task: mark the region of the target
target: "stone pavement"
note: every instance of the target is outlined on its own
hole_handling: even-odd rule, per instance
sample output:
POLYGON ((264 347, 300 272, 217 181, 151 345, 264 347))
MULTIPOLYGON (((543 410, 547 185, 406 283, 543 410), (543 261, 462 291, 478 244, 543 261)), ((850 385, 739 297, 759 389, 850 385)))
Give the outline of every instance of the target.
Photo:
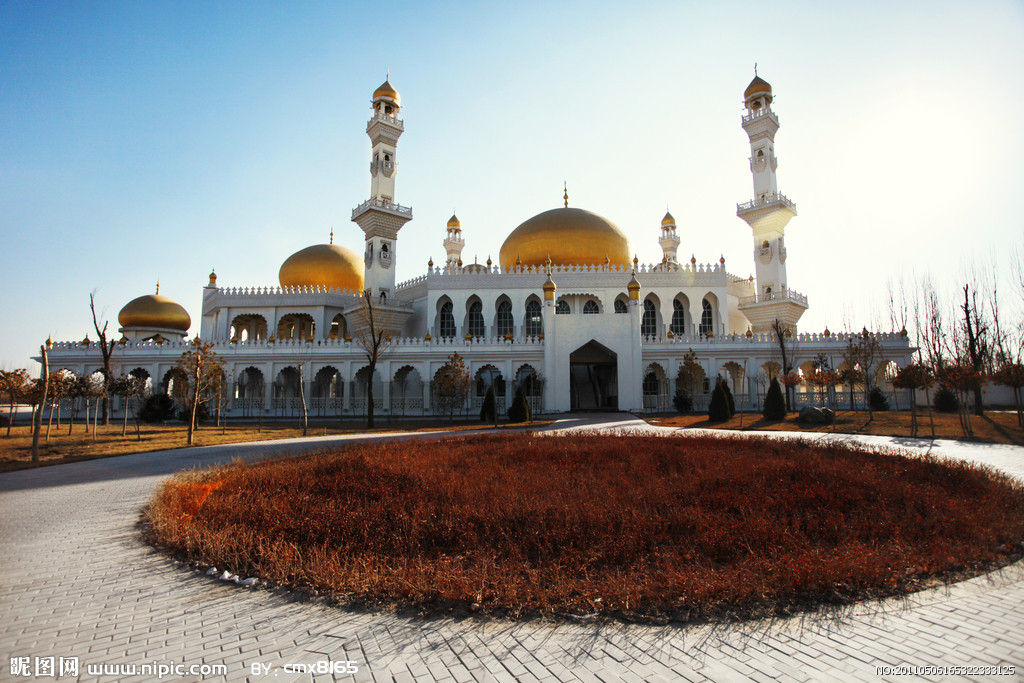
MULTIPOLYGON (((447 618, 420 620, 388 614, 361 614, 293 600, 281 592, 246 589, 218 581, 170 561, 141 543, 136 526, 140 510, 161 480, 174 471, 240 457, 267 456, 345 440, 346 436, 139 454, 0 475, 0 680, 35 680, 15 677, 10 658, 54 658, 59 675, 59 657, 79 659, 79 681, 155 680, 156 676, 118 670, 97 676, 87 668, 102 665, 225 665, 225 674, 170 676, 166 680, 395 681, 525 681, 934 680, 1022 680, 1024 665, 1024 562, 985 577, 899 599, 866 603, 828 613, 734 625, 666 626, 522 623, 447 618), (876 667, 881 666, 1013 666, 1011 675, 876 676, 876 667), (309 674, 292 665, 344 667, 347 660, 359 668, 355 674, 309 674), (260 665, 271 667, 266 677, 251 673, 260 665)), ((1024 448, 936 442, 933 452, 983 462, 1024 479, 1024 448)), ((556 428, 603 428, 668 432, 623 416, 570 417, 556 428)), ((857 440, 875 444, 927 449, 929 443, 878 437, 857 440)))

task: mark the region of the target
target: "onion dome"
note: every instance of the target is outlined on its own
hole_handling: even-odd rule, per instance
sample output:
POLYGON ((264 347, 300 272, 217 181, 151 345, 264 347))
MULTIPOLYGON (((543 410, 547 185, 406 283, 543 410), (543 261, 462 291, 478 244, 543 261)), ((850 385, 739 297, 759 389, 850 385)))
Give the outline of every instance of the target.
POLYGON ((547 278, 543 285, 544 296, 545 300, 549 301, 553 301, 555 297, 556 286, 549 273, 547 278))
POLYGON ((674 218, 668 210, 661 222, 662 227, 675 226, 676 223, 674 218))
POLYGON ((281 287, 322 287, 361 292, 364 287, 364 263, 362 257, 350 249, 334 244, 321 244, 308 247, 293 254, 282 264, 278 275, 281 287))
POLYGON ((634 273, 630 281, 627 286, 628 291, 630 300, 639 300, 639 297, 641 286, 639 282, 636 278, 634 273))
POLYGON ((217 281, 217 276, 215 272, 215 269, 211 269, 209 276, 209 286, 215 286, 217 281))
POLYGON ((401 105, 401 99, 399 93, 390 82, 388 77, 373 93, 372 99, 375 100, 383 98, 392 100, 396 105, 401 105))
POLYGON ((608 256, 612 264, 625 265, 629 260, 628 240, 624 232, 612 222, 594 213, 582 209, 565 207, 553 209, 539 214, 520 224, 504 241, 499 254, 499 263, 504 269, 514 264, 538 267, 544 265, 549 256, 553 265, 599 265, 608 256))
POLYGON ((126 304, 120 311, 118 315, 118 321, 122 328, 165 329, 186 332, 192 323, 189 314, 180 304, 165 296, 159 294, 159 285, 156 294, 140 296, 126 304))
POLYGON ((453 214, 447 223, 447 228, 461 228, 461 224, 460 221, 454 213, 453 214))
POLYGON ((760 77, 756 75, 744 91, 744 100, 756 94, 766 94, 770 96, 772 95, 772 89, 769 83, 760 78, 760 77))

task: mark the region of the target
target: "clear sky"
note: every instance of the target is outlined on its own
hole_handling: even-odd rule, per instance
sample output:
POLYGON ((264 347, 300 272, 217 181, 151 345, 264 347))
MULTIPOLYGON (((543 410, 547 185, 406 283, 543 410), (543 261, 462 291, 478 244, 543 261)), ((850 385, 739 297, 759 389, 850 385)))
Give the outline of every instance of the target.
POLYGON ((560 205, 563 180, 568 182, 571 205, 598 212, 624 228, 641 262, 660 262, 659 225, 667 206, 679 223, 680 256, 708 263, 724 255, 728 270, 744 277, 754 270, 750 231, 734 207, 752 196, 748 141, 740 125, 743 90, 757 69, 776 91, 778 185, 799 207, 787 230, 789 286, 811 297, 801 330, 841 329, 847 318, 858 328, 883 315, 887 278, 928 272, 952 288, 966 263, 996 264, 1007 278, 1009 249, 1024 243, 1020 208, 1024 195, 1024 3, 1015 0, 895 2, 676 2, 659 3, 71 2, 0 2, 0 368, 36 367, 29 359, 44 339, 77 340, 92 332, 87 299, 92 290, 115 335, 120 307, 155 287, 187 307, 198 333, 202 289, 213 266, 222 286, 276 285, 279 266, 291 253, 329 238, 362 252, 362 234, 349 215, 369 194, 369 98, 388 70, 402 97, 406 132, 399 144, 396 201, 413 207, 415 219, 400 234, 396 262, 399 281, 422 275, 429 257, 441 262, 446 221, 454 209, 463 223, 466 261, 495 259, 506 235, 529 216, 560 205))

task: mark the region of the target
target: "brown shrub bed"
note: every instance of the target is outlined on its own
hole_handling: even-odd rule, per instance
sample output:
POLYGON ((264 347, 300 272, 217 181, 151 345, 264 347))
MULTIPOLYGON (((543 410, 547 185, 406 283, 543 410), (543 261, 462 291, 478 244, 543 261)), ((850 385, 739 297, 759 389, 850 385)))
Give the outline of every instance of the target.
POLYGON ((759 616, 908 591, 1004 564, 1020 557, 1024 533, 1024 501, 1021 484, 987 469, 925 457, 859 452, 843 446, 747 439, 582 436, 539 437, 522 435, 358 445, 316 455, 187 473, 165 482, 147 510, 146 527, 150 542, 195 562, 329 595, 343 604, 414 607, 425 613, 466 610, 517 617, 536 615, 603 615, 648 620, 759 616))

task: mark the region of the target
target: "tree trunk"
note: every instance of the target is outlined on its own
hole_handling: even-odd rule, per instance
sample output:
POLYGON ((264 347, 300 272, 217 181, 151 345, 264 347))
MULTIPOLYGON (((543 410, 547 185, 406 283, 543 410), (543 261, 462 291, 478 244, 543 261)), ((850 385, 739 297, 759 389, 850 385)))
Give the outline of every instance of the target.
POLYGON ((974 388, 974 414, 980 417, 984 417, 983 395, 982 388, 980 384, 974 388))
POLYGON ((72 396, 71 403, 71 413, 69 421, 69 428, 68 435, 72 434, 74 422, 77 410, 77 403, 78 399, 72 396))
POLYGON ((367 391, 366 390, 367 400, 367 419, 366 423, 367 429, 374 429, 374 398, 373 389, 375 369, 375 360, 371 359, 368 368, 367 391))
POLYGON ((122 437, 126 436, 127 425, 128 415, 128 405, 129 399, 127 395, 124 398, 124 407, 123 405, 124 413, 122 431, 122 437))
POLYGON ((49 406, 49 410, 48 417, 45 439, 48 443, 50 431, 52 425, 53 419, 53 407, 52 402, 49 406))
POLYGON ((11 431, 15 416, 15 405, 14 394, 13 389, 10 396, 10 404, 9 419, 8 423, 6 436, 9 437, 11 436, 11 431))
POLYGON ((305 398, 305 387, 303 377, 303 368, 299 367, 299 384, 300 402, 302 410, 303 428, 303 437, 307 436, 308 428, 308 415, 307 406, 305 398))
POLYGON ((42 395, 40 400, 38 409, 33 417, 32 462, 39 463, 39 437, 41 426, 42 410, 47 398, 49 367, 47 350, 44 344, 40 347, 42 356, 42 364, 41 377, 43 382, 42 395))

